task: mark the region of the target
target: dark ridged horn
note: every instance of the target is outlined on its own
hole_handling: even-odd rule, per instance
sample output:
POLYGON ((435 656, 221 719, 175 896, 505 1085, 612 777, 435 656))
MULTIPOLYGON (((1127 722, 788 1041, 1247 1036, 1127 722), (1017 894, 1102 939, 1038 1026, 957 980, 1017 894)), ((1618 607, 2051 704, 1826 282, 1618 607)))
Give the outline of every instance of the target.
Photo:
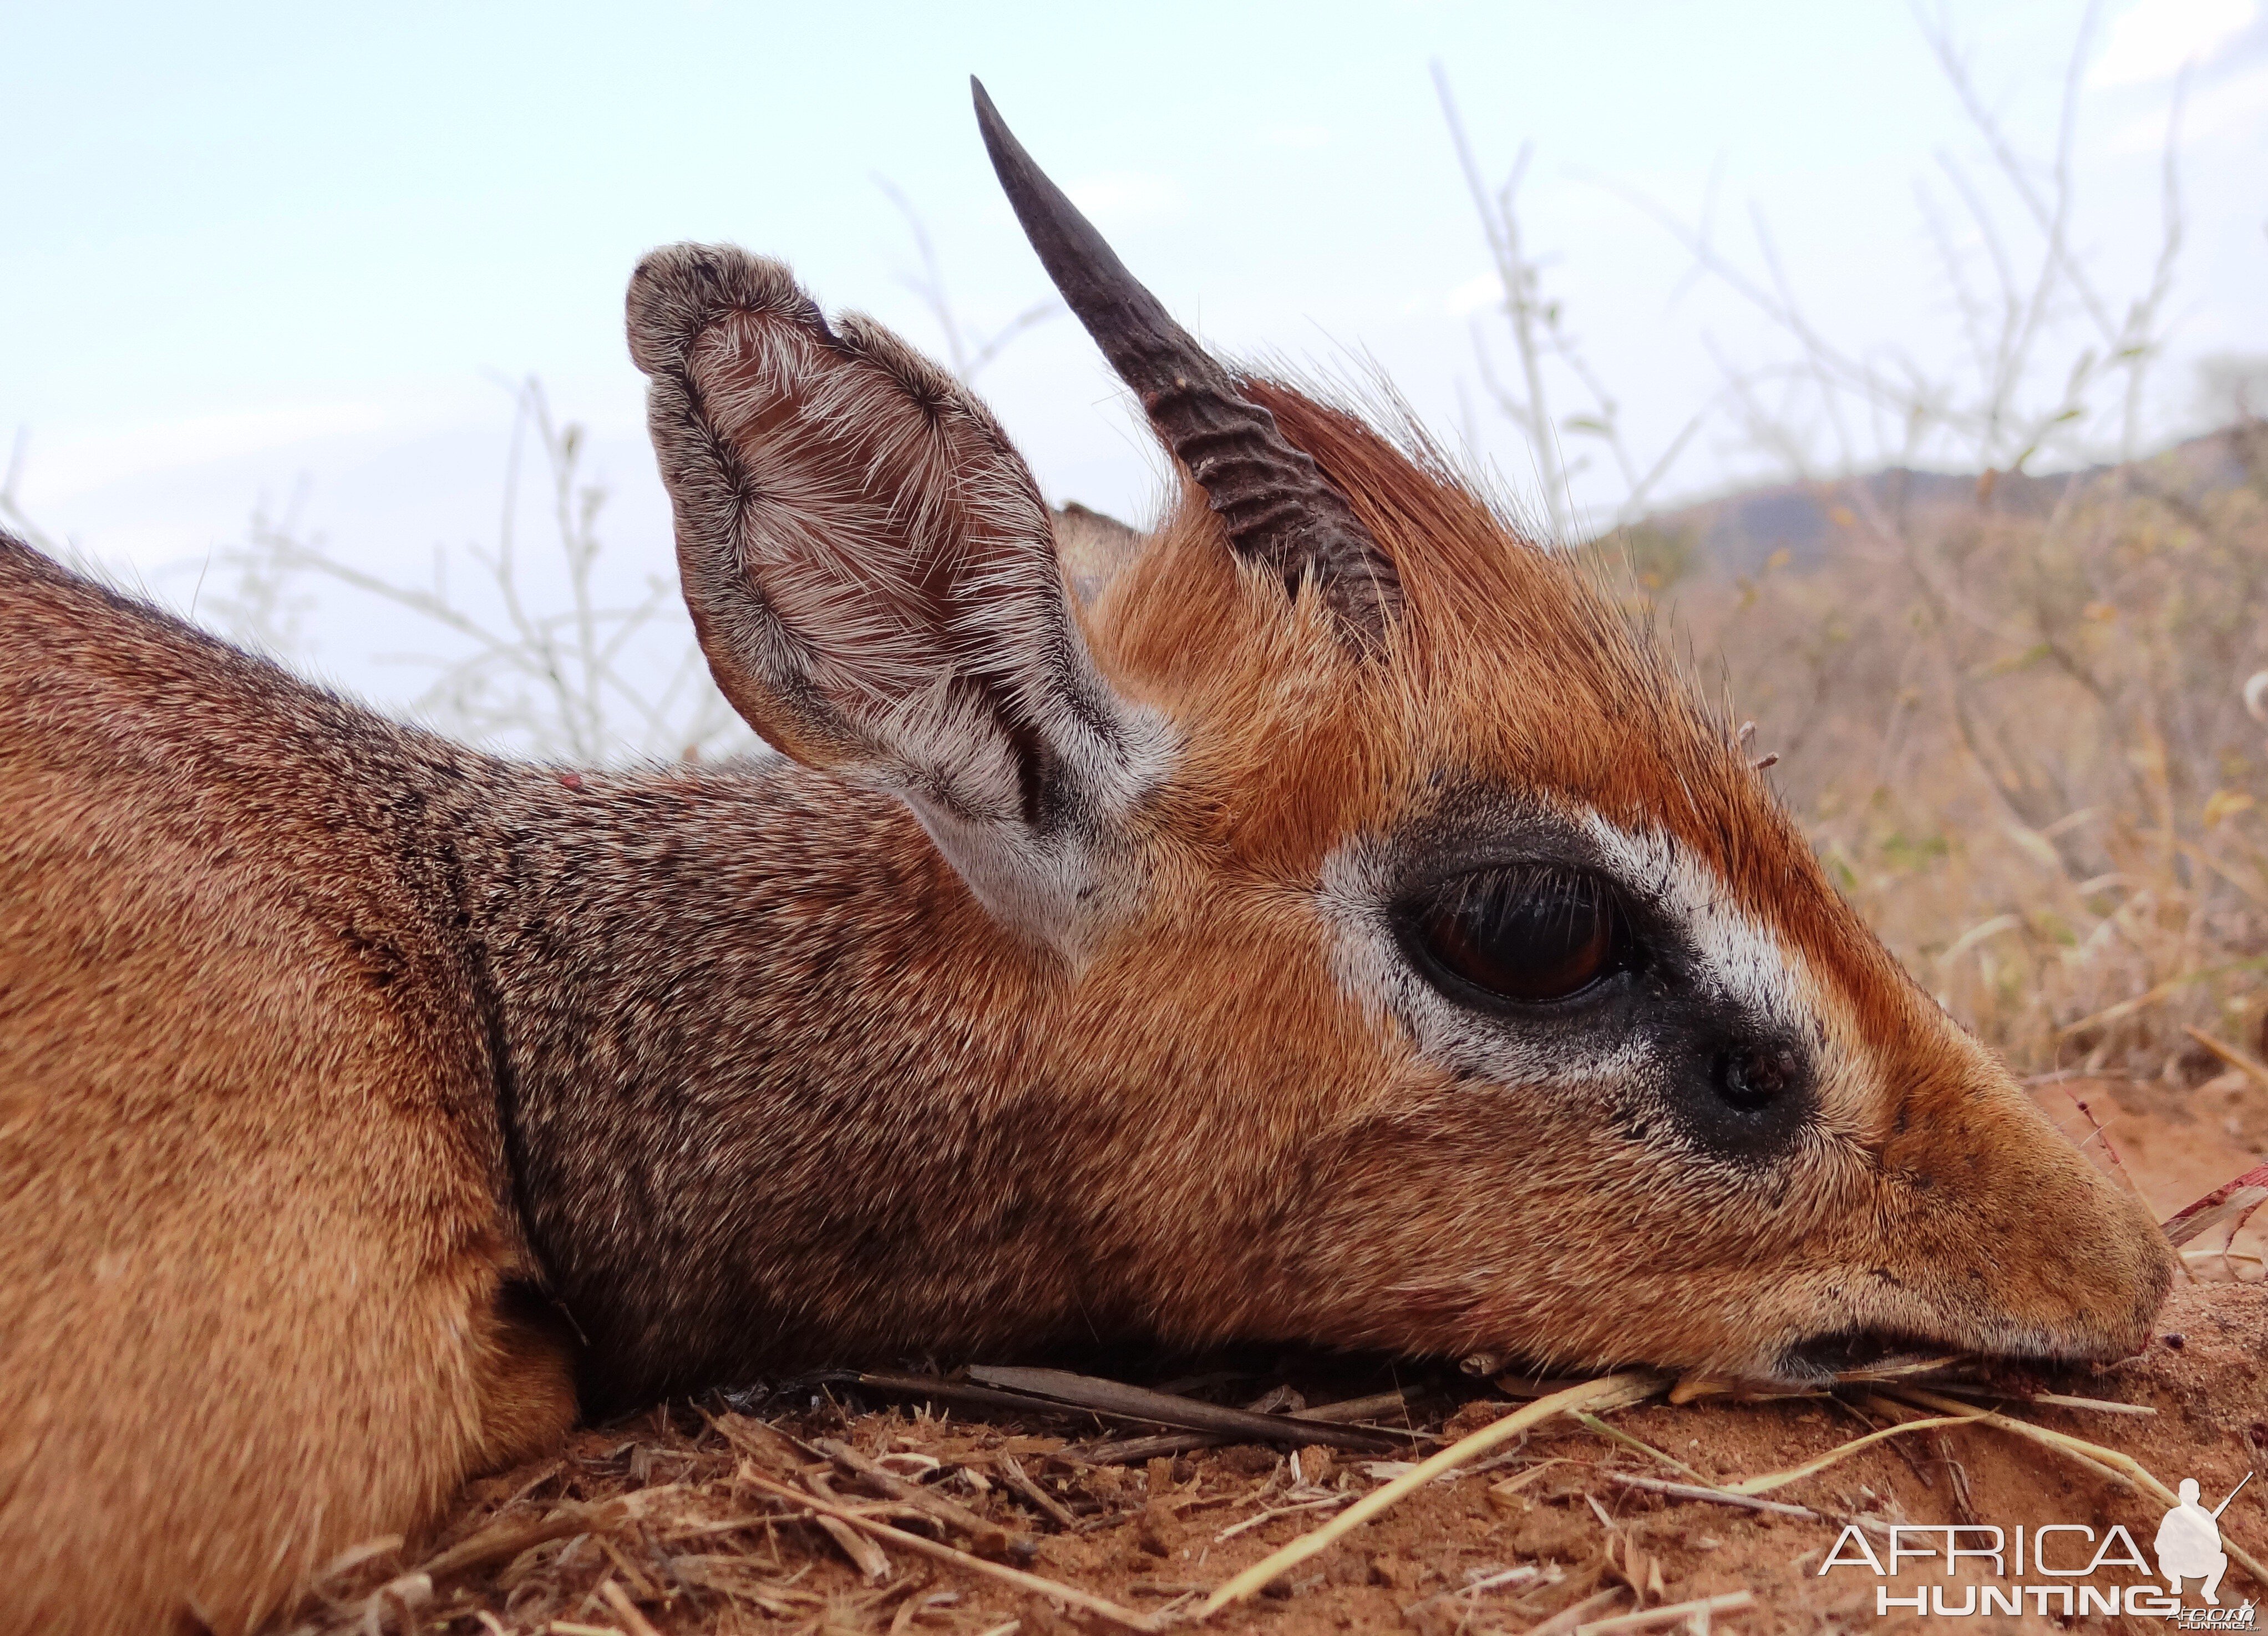
POLYGON ((975 107, 985 144, 1005 192, 1052 283, 1122 380, 1138 394, 1160 436, 1201 486, 1240 556, 1267 566, 1295 591, 1301 578, 1314 576, 1326 605, 1365 639, 1379 640, 1400 606, 1400 585, 1392 562, 1314 460, 1285 440, 1270 412, 1241 395, 1232 375, 1171 318, 1009 131, 980 82, 971 77, 975 107))

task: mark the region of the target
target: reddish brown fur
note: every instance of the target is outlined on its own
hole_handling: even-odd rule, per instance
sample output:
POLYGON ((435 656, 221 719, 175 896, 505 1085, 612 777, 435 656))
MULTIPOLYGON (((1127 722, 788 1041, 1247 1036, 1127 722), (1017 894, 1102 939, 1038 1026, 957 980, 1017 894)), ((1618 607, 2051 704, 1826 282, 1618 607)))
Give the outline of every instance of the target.
MULTIPOLYGON (((1567 563, 1521 544, 1434 461, 1282 387, 1251 385, 1395 560, 1408 606, 1382 656, 1347 644, 1316 597, 1235 564, 1196 490, 1081 617, 1086 644, 1116 696, 1169 724, 1174 758, 1109 836, 1109 916, 1071 953, 994 919, 843 730, 806 730, 744 648, 755 556, 712 557, 703 636, 742 706, 819 763, 556 777, 397 727, 0 541, 0 1576, 31 1626, 94 1632, 247 1627, 288 1603, 316 1564, 370 1534, 417 1528, 468 1474, 538 1448, 586 1411, 792 1364, 1002 1351, 1073 1338, 1307 1338, 1429 1352, 1508 1346, 1549 1362, 1751 1367, 1792 1339, 1873 1322, 1977 1346, 2020 1330, 2068 1355, 2104 1355, 2139 1341, 2171 1265, 2155 1229, 2041 1124, 1999 1067, 1935 1010, 1852 917, 1755 772, 1567 563), (1466 1083, 1345 986, 1317 885, 1336 848, 1423 822, 1446 786, 1546 792, 1675 842, 1791 950, 1840 1032, 1822 1137, 1783 1174, 1747 1177, 1634 1138, 1535 1087, 1466 1083)), ((961 462, 1014 461, 994 428, 893 342, 825 342, 770 273, 727 252, 675 252, 645 275, 642 362, 666 373, 656 304, 682 294, 681 340, 720 324, 790 326, 810 370, 884 367, 961 462)), ((756 505, 744 468, 780 420, 722 440, 693 377, 679 399, 657 373, 657 431, 687 543, 756 505)), ((835 505, 896 513, 873 483, 919 483, 924 463, 860 459, 831 474, 835 505)), ((1027 518, 1019 466, 988 466, 999 518, 1027 518)))
MULTIPOLYGON (((1194 502, 1110 593, 1095 624, 1100 652, 1123 689, 1166 702, 1208 755, 1188 770, 1189 828, 1211 816, 1222 850, 1256 881, 1307 882, 1341 836, 1392 827, 1426 802, 1425 785, 1440 772, 1565 793, 1628 828, 1668 830, 1723 878, 1742 906, 1780 933, 1847 1003, 1890 1094, 1867 1109, 1853 1165, 1779 1220, 1707 1211, 1691 1178, 1662 1177, 1647 1188, 1628 1166, 1576 1151, 1537 1152, 1549 1132, 1504 1126, 1416 1062, 1373 1065, 1371 1094, 1346 1106, 1345 1202, 1332 1214, 1345 1243, 1372 1253, 1381 1222, 1396 1221, 1404 1265, 1424 1265, 1455 1201, 1491 1198, 1506 1236, 1646 1247, 1615 1270, 1624 1293, 1678 1315, 1646 1343, 1692 1360, 1725 1347, 1727 1331, 1757 1321, 1757 1288, 1859 1264, 1939 1291, 1953 1310, 1993 1308, 2054 1328, 2087 1313, 2100 1290, 2136 1292, 2098 1316, 2112 1351, 2139 1344, 2169 1276, 2162 1242, 2134 1205, 2057 1139, 2000 1065, 1948 1021, 1859 921, 1745 757, 1572 562, 1519 544, 1422 440, 1401 449, 1348 415, 1263 380, 1246 384, 1347 493, 1395 563, 1410 609, 1388 668, 1369 668, 1314 620, 1285 621, 1270 586, 1215 550, 1194 502), (1498 1144, 1530 1149, 1507 1166, 1498 1144)), ((1599 1264, 1582 1256, 1564 1290, 1529 1269, 1496 1289, 1444 1293, 1436 1346, 1516 1344, 1528 1352, 1609 1363, 1629 1356, 1624 1312, 1596 1301, 1599 1264)), ((1245 972, 1278 974, 1269 1021, 1237 1020, 1256 1037, 1295 1039, 1311 1024, 1312 936, 1300 948, 1249 949, 1245 972)), ((1409 1330, 1348 1311, 1343 1334, 1409 1346, 1409 1330)), ((1943 1339, 1984 1345, 1948 1324, 1943 1339)))

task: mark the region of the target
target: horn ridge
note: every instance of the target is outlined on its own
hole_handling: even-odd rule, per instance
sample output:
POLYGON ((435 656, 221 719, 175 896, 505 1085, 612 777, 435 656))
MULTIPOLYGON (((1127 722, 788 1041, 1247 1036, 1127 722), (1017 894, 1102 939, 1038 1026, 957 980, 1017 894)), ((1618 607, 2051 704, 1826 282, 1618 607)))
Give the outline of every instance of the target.
POLYGON ((1135 392, 1160 437, 1204 490, 1239 556, 1264 564, 1292 587, 1312 576, 1328 608, 1366 639, 1381 639, 1401 601, 1399 581, 1390 559, 1311 457, 1285 439, 1270 411, 1242 395, 1233 376, 1171 317, 1009 131, 979 80, 970 82, 980 129, 1004 190, 1051 282, 1121 379, 1135 392))

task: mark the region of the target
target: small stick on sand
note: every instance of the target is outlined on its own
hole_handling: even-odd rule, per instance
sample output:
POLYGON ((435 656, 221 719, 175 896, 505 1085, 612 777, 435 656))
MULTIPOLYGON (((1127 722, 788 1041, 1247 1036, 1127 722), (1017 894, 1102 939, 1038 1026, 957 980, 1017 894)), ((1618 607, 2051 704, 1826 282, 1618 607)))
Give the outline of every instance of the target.
POLYGON ((1363 1430, 1308 1417, 1256 1413, 1099 1378, 1046 1368, 1007 1367, 976 1367, 968 1371, 971 1379, 988 1388, 1026 1393, 1075 1409, 1195 1432, 1210 1432, 1256 1440, 1300 1445, 1319 1444, 1360 1453, 1383 1453, 1397 1448, 1409 1434, 1363 1430))
MULTIPOLYGON (((1142 1463, 1153 1457, 1180 1454, 1236 1441, 1233 1435, 1220 1433, 1183 1432, 1115 1441, 1094 1445, 1079 1452, 1080 1457, 1097 1464, 1142 1463)), ((1293 1414, 1280 1416, 1296 1427, 1301 1422, 1327 1422, 1344 1425, 1375 1419, 1403 1410, 1410 1401, 1424 1394, 1421 1388, 1405 1387, 1392 1391, 1326 1404, 1312 1405, 1293 1414)), ((1381 1428, 1391 1434, 1417 1441, 1437 1441, 1408 1428, 1381 1428)))
POLYGON ((1030 1477, 1013 1456, 1003 1453, 995 1458, 995 1469, 1012 1489, 1039 1509, 1064 1530, 1075 1530, 1079 1525, 1079 1519, 1030 1477))
POLYGON ((1610 1481, 1629 1487, 1675 1499, 1706 1502, 1825 1523, 1830 1519, 1804 1506, 1761 1499, 1721 1489, 1646 1478, 1610 1470, 1603 1473, 1610 1481))
MULTIPOLYGON (((820 1528, 832 1537, 869 1584, 879 1584, 888 1578, 891 1569, 889 1559, 880 1546, 841 1519, 855 1514, 846 1507, 836 1505, 830 1507, 835 1514, 821 1514, 814 1517, 820 1528)), ((830 1486, 817 1470, 804 1472, 804 1483, 826 1501, 836 1500, 830 1486)))
POLYGON ((1748 1609, 1756 1603, 1753 1591, 1742 1590, 1645 1610, 1576 1625, 1573 1636, 1613 1636, 1690 1620, 1699 1621, 1698 1628, 1707 1628, 1707 1621, 1716 1614, 1748 1609))
POLYGON ((1292 1542, 1217 1588, 1202 1610, 1205 1618, 1254 1594, 1292 1567, 1327 1549, 1332 1543, 1384 1511, 1436 1477, 1473 1461, 1535 1426, 1562 1412, 1622 1408, 1657 1394, 1668 1383, 1665 1377, 1650 1373, 1627 1372, 1575 1385, 1532 1402, 1442 1449, 1365 1497, 1324 1525, 1292 1542))
POLYGON ((1281 1516, 1348 1504, 1351 1496, 1334 1494, 1322 1498, 1300 1501, 1263 1510, 1229 1527, 1215 1535, 1215 1544, 1220 1543, 1281 1516))
POLYGON ((1001 1581, 1070 1606, 1080 1608, 1131 1630, 1151 1633, 1160 1628, 1152 1618, 1065 1584, 992 1562, 807 1495, 750 1471, 744 1474, 741 1480, 790 1504, 807 1509, 822 1520, 829 1517, 898 1546, 1001 1581))
POLYGON ((1490 1590, 1526 1584, 1540 1576, 1541 1569, 1532 1565, 1522 1565, 1483 1575, 1458 1587, 1425 1597, 1403 1608, 1402 1618, 1408 1622, 1421 1610, 1458 1601, 1465 1601, 1469 1610, 1476 1608, 1478 1596, 1490 1590))

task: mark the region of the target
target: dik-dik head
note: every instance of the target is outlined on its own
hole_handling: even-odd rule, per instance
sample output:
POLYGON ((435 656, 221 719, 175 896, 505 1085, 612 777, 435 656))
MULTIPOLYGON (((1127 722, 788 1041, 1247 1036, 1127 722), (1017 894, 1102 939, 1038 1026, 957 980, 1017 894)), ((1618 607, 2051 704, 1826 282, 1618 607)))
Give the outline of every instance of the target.
POLYGON ((1182 1338, 1279 1336, 1435 1352, 1492 1348, 1558 1365, 1638 1360, 1801 1379, 1852 1347, 1900 1340, 2069 1360, 2120 1355, 2142 1343, 2173 1264, 2157 1228, 2055 1134, 1999 1065, 1918 989, 1837 895, 1741 747, 1567 559, 1522 541, 1421 437, 1221 365, 1166 314, 1005 130, 979 91, 979 121, 1006 192, 1056 285, 1147 412, 1182 476, 1181 503, 1089 608, 1072 608, 1035 480, 983 406, 947 374, 865 319, 828 320, 781 266, 727 249, 676 247, 639 269, 629 307, 698 633, 723 691, 770 741, 804 763, 851 772, 901 797, 982 908, 982 937, 1044 971, 1045 1014, 1000 1015, 997 1027, 1051 1036, 1064 1089, 1144 1108, 1123 1159, 1183 1263, 1132 1272, 1154 1328, 1182 1338))

